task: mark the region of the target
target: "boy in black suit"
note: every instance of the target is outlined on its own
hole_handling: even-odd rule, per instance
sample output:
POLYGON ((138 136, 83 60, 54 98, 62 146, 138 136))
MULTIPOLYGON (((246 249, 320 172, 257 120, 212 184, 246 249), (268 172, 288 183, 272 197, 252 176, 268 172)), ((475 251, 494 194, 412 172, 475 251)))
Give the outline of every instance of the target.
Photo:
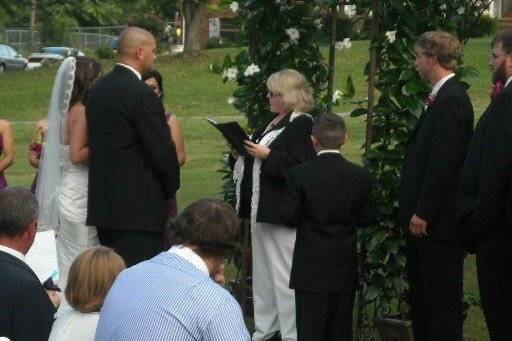
POLYGON ((290 288, 295 289, 297 334, 299 341, 342 340, 352 340, 352 316, 354 297, 358 282, 358 262, 356 246, 356 227, 367 224, 374 219, 374 211, 370 201, 371 181, 369 174, 362 168, 344 159, 339 150, 340 146, 345 143, 347 137, 345 123, 342 118, 334 114, 324 114, 314 122, 312 140, 318 157, 291 169, 288 175, 286 189, 280 212, 286 225, 297 227, 297 237, 294 251, 290 282, 290 288))

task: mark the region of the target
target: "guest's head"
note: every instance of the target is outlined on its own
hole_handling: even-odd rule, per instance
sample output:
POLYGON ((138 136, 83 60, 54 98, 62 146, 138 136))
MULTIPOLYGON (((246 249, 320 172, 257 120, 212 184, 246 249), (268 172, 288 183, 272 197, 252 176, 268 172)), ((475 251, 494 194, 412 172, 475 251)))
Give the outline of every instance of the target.
POLYGON ((508 29, 501 32, 493 39, 491 47, 492 47, 492 51, 490 60, 490 64, 493 74, 493 82, 502 81, 504 84, 508 78, 512 75, 512 29, 508 29))
POLYGON ((102 71, 102 65, 93 59, 85 57, 76 57, 76 64, 75 77, 69 107, 71 108, 74 104, 79 103, 86 103, 89 92, 93 86, 96 81, 101 77, 102 71))
POLYGON ((71 307, 78 311, 83 313, 98 312, 101 308, 108 292, 120 272, 125 269, 125 264, 122 258, 110 248, 99 246, 84 251, 75 259, 70 268, 68 276, 68 280, 65 292, 65 296, 71 307))
POLYGON ((338 150, 347 140, 347 131, 345 122, 343 118, 336 114, 331 113, 327 113, 316 118, 312 128, 312 142, 314 147, 317 152, 321 150, 330 149, 338 150))
POLYGON ((25 255, 32 245, 37 231, 37 220, 38 204, 36 198, 29 190, 19 187, 6 187, 0 191, 0 244, 15 250, 25 255))
POLYGON ((415 66, 421 78, 426 81, 435 84, 439 79, 443 78, 446 73, 455 71, 456 68, 460 61, 462 50, 460 41, 450 33, 442 31, 430 31, 422 34, 415 43, 415 51, 416 57, 415 66))
POLYGON ((281 114, 287 114, 293 111, 304 112, 310 111, 314 105, 314 101, 311 90, 307 81, 301 73, 292 69, 285 69, 271 75, 267 81, 267 87, 268 91, 267 95, 270 105, 270 111, 281 114))
POLYGON ((237 240, 240 230, 240 222, 236 212, 230 205, 225 202, 214 199, 201 199, 191 204, 174 220, 170 222, 169 231, 169 239, 173 245, 183 245, 188 247, 195 251, 206 263, 212 276, 219 269, 225 258, 234 251, 237 245, 237 240))
POLYGON ((119 58, 119 62, 128 65, 132 67, 142 74, 150 70, 153 66, 156 59, 156 42, 152 34, 148 30, 133 26, 123 30, 119 36, 118 52, 119 58))
POLYGON ((157 70, 153 69, 150 70, 143 75, 142 74, 142 79, 147 85, 151 87, 157 96, 158 98, 163 99, 164 96, 163 83, 162 75, 157 70))

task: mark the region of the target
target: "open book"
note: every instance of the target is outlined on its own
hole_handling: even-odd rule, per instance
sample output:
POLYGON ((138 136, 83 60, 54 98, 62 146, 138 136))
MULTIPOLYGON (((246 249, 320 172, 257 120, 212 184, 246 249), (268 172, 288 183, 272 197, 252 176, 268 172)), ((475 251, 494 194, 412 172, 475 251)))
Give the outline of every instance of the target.
POLYGON ((232 145, 240 155, 244 156, 248 155, 247 151, 244 146, 244 140, 250 140, 246 133, 238 123, 239 122, 234 121, 223 123, 219 123, 209 118, 205 117, 207 121, 220 131, 228 143, 232 145))

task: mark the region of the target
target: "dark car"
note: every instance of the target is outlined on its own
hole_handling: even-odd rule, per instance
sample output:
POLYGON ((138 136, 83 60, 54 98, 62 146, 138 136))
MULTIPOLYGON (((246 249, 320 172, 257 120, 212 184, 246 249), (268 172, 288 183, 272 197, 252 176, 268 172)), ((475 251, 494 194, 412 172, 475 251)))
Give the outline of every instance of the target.
POLYGON ((26 68, 28 61, 24 58, 10 46, 2 44, 0 44, 0 74, 6 71, 17 70, 23 70, 26 68))

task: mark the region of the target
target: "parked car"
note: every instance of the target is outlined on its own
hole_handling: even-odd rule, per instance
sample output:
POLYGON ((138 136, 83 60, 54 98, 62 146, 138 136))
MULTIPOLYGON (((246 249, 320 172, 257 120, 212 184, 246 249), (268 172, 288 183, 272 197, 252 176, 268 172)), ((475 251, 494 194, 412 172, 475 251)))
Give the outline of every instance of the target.
POLYGON ((42 48, 40 52, 34 53, 31 54, 28 59, 28 69, 31 69, 39 67, 44 63, 54 64, 55 63, 60 63, 67 57, 72 56, 76 56, 80 57, 85 55, 83 52, 75 48, 67 47, 46 47, 42 48))
POLYGON ((2 44, 0 44, 0 73, 10 70, 23 70, 26 68, 28 61, 24 58, 10 46, 2 44))

